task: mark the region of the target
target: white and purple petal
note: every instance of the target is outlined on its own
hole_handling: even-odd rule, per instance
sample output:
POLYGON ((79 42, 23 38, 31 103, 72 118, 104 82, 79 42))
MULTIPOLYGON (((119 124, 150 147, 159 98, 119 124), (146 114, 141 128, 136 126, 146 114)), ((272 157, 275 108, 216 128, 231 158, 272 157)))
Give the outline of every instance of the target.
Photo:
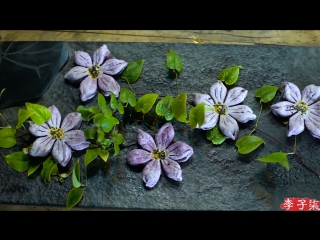
POLYGON ((154 187, 159 180, 161 173, 161 166, 160 161, 156 160, 151 160, 144 168, 142 172, 142 176, 143 180, 146 184, 146 186, 150 188, 154 187))
POLYGON ((247 90, 241 87, 235 87, 230 90, 229 90, 224 103, 228 106, 233 106, 238 104, 242 102, 243 102, 246 97, 248 93, 248 91, 247 90))
POLYGON ((256 115, 252 113, 254 112, 248 106, 244 105, 238 105, 234 106, 228 107, 228 114, 239 122, 244 123, 248 122, 248 121, 256 119, 256 115))
POLYGON ((161 163, 162 166, 164 171, 168 177, 176 181, 182 181, 182 171, 180 165, 176 162, 172 160, 168 159, 164 160, 162 160, 161 163))
POLYGON ((167 150, 169 152, 168 157, 168 159, 173 160, 179 162, 184 162, 186 161, 192 156, 193 152, 193 148, 184 142, 178 141, 168 147, 167 150))
POLYGON ((274 115, 282 117, 289 117, 296 113, 298 111, 294 108, 294 104, 292 102, 286 101, 282 101, 280 102, 279 102, 270 106, 270 108, 274 115))
POLYGON ((69 80, 72 84, 76 84, 80 83, 83 79, 89 75, 88 68, 80 66, 75 66, 69 70, 65 76, 65 78, 69 80))
POLYGON ((72 131, 65 132, 65 137, 64 139, 65 143, 73 149, 76 150, 82 150, 88 148, 88 147, 90 144, 90 142, 87 142, 83 132, 82 130, 70 130, 72 131))
POLYGON ((295 114, 289 118, 289 120, 286 131, 287 132, 287 136, 290 137, 294 135, 297 135, 304 131, 305 127, 305 121, 304 116, 299 113, 297 113, 295 114))
POLYGON ((80 85, 80 95, 81 101, 86 101, 94 97, 96 94, 98 90, 97 85, 97 79, 93 79, 89 76, 83 80, 80 85))
POLYGON ((154 140, 148 133, 143 131, 144 130, 138 129, 138 135, 137 140, 140 146, 144 149, 150 152, 153 152, 157 147, 154 140))
POLYGON ((110 53, 110 52, 106 45, 105 44, 103 45, 94 52, 93 57, 93 65, 97 65, 100 66, 108 57, 109 59, 110 53))
POLYGON ((55 160, 62 166, 65 167, 69 162, 71 158, 71 148, 62 140, 57 140, 54 144, 53 148, 52 149, 52 155, 55 160))
POLYGON ((66 116, 63 120, 61 124, 61 128, 66 132, 70 131, 71 130, 79 129, 81 125, 82 121, 82 118, 81 113, 77 112, 73 112, 66 115, 66 116))
POLYGON ((154 159, 153 158, 150 152, 147 151, 142 149, 133 149, 128 155, 127 159, 127 163, 131 165, 136 165, 145 164, 150 161, 154 159))
POLYGON ((320 86, 317 86, 313 84, 309 84, 311 85, 306 86, 302 92, 301 95, 303 96, 301 97, 304 102, 308 105, 310 105, 314 103, 320 99, 320 86))
POLYGON ((50 128, 46 123, 42 124, 43 125, 38 125, 31 121, 28 121, 29 125, 29 129, 28 129, 30 133, 37 137, 41 137, 48 136, 50 128))
POLYGON ((208 106, 212 107, 214 103, 211 97, 207 94, 202 94, 197 93, 193 94, 193 101, 195 105, 197 105, 203 102, 204 102, 206 106, 208 106))
POLYGON ((36 157, 40 157, 47 156, 51 151, 54 144, 56 140, 48 136, 44 137, 41 137, 36 139, 31 148, 29 152, 30 155, 36 157))
POLYGON ((223 83, 221 81, 217 80, 216 83, 214 83, 210 88, 210 92, 209 90, 210 95, 215 103, 224 103, 227 93, 227 89, 223 83))
POLYGON ((122 72, 128 64, 128 63, 123 60, 116 59, 112 58, 114 59, 109 59, 102 65, 103 69, 103 73, 107 74, 108 75, 116 75, 122 72))
POLYGON ((50 119, 47 122, 50 128, 55 127, 59 128, 60 127, 61 119, 61 115, 59 111, 56 107, 57 106, 53 105, 48 108, 50 111, 52 115, 50 119))
POLYGON ((88 68, 88 67, 92 65, 92 60, 90 56, 87 52, 81 51, 75 51, 75 63, 80 66, 88 68))
POLYGON ((161 127, 155 136, 155 142, 157 147, 161 149, 166 149, 174 139, 174 130, 172 124, 169 122, 168 122, 161 127))
POLYGON ((289 101, 293 103, 297 103, 300 99, 301 101, 301 94, 299 89, 295 84, 288 82, 284 82, 281 87, 282 89, 282 94, 281 92, 282 97, 289 101))
POLYGON ((219 128, 221 132, 226 138, 231 138, 229 139, 235 140, 239 132, 239 127, 237 122, 235 119, 228 115, 221 115, 220 117, 219 124, 219 128))
POLYGON ((311 135, 317 138, 320 138, 320 101, 319 101, 314 104, 310 106, 309 107, 308 111, 305 118, 305 124, 306 128, 310 131, 311 135))
POLYGON ((207 130, 211 129, 215 127, 219 119, 219 117, 220 115, 215 112, 214 108, 211 108, 209 111, 208 108, 205 112, 205 117, 204 122, 200 127, 198 124, 196 128, 200 129, 207 130))
POLYGON ((110 96, 110 95, 109 91, 114 93, 117 98, 119 95, 120 90, 120 86, 113 77, 103 74, 101 74, 98 78, 98 86, 99 88, 102 92, 104 96, 110 96))

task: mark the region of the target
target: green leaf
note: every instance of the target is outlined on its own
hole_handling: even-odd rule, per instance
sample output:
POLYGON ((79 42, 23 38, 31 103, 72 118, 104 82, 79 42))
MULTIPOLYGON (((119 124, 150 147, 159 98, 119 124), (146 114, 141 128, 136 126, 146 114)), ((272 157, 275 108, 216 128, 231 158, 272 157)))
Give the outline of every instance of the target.
POLYGON ((192 128, 196 128, 198 124, 198 126, 199 126, 203 125, 205 117, 205 104, 203 103, 201 103, 196 106, 197 107, 192 107, 189 112, 189 121, 192 128))
POLYGON ((38 125, 42 125, 43 124, 50 119, 52 115, 50 110, 46 107, 38 104, 34 104, 27 102, 25 104, 27 108, 27 110, 33 113, 30 117, 32 121, 38 125))
POLYGON ((176 70, 179 72, 182 70, 182 62, 180 57, 177 53, 172 50, 169 50, 167 54, 167 66, 169 69, 176 70))
POLYGON ((218 145, 223 143, 226 139, 226 138, 220 131, 217 125, 215 127, 207 131, 206 132, 206 136, 207 140, 211 141, 213 144, 218 145))
POLYGON ((97 136, 97 130, 94 128, 89 128, 85 130, 84 131, 84 136, 88 139, 90 139, 95 140, 97 136))
POLYGON ((172 111, 174 116, 178 121, 183 122, 188 122, 187 119, 186 102, 187 98, 187 94, 185 93, 181 93, 181 94, 177 96, 177 97, 173 99, 172 106, 172 111))
POLYGON ((97 138, 97 142, 100 143, 104 141, 105 139, 105 135, 104 137, 105 133, 102 129, 98 128, 100 129, 97 129, 98 137, 97 138))
POLYGON ((16 126, 17 129, 22 127, 22 125, 34 112, 35 111, 31 111, 24 109, 19 109, 18 114, 18 122, 16 126))
POLYGON ((108 159, 109 155, 109 151, 108 150, 100 149, 99 152, 100 153, 98 153, 102 160, 104 160, 106 162, 108 159))
POLYGON ((6 156, 4 156, 4 158, 8 165, 13 169, 18 172, 23 172, 29 169, 29 155, 27 154, 25 154, 21 151, 18 152, 15 152, 10 154, 6 156))
POLYGON ((111 96, 110 103, 111 108, 113 109, 117 109, 118 103, 118 101, 114 93, 113 92, 109 92, 111 96))
POLYGON ((120 149, 118 144, 116 143, 114 143, 114 156, 118 155, 120 153, 120 149))
POLYGON ((119 101, 117 108, 120 114, 124 114, 124 108, 122 103, 120 102, 119 101))
POLYGON ((55 162, 49 157, 48 157, 44 163, 43 161, 43 168, 41 172, 41 177, 44 183, 49 183, 51 180, 51 173, 54 167, 55 162))
POLYGON ((94 114, 98 114, 100 112, 98 108, 96 106, 92 106, 88 108, 89 111, 94 114))
POLYGON ((104 132, 110 132, 115 125, 120 123, 118 119, 112 116, 113 117, 108 118, 103 120, 101 126, 104 132))
POLYGON ((104 149, 110 146, 111 142, 111 140, 109 139, 104 139, 104 140, 100 142, 102 143, 100 143, 103 149, 104 149))
POLYGON ((105 115, 103 116, 107 118, 112 116, 112 114, 113 114, 111 109, 107 107, 106 108, 102 110, 102 113, 105 115))
POLYGON ((237 148, 238 146, 238 152, 241 154, 247 154, 253 151, 257 148, 262 144, 265 143, 260 137, 254 136, 245 136, 237 140, 236 145, 237 148))
POLYGON ((38 163, 29 163, 29 167, 28 169, 27 176, 30 176, 32 174, 41 166, 42 162, 38 163))
POLYGON ((93 118, 93 122, 95 126, 100 127, 101 127, 103 120, 105 120, 105 117, 103 113, 97 113, 99 114, 95 114, 93 118))
POLYGON ((139 78, 142 72, 142 70, 145 60, 143 59, 137 61, 129 63, 122 73, 120 77, 123 79, 126 79, 129 83, 133 84, 132 83, 136 82, 139 78))
POLYGON ((80 168, 80 164, 79 159, 78 159, 75 164, 73 169, 72 176, 72 181, 74 188, 78 188, 82 185, 81 183, 80 168))
POLYGON ((0 147, 3 148, 10 148, 16 145, 17 141, 15 137, 16 131, 16 129, 12 128, 4 128, 0 130, 0 147))
POLYGON ((156 108, 156 114, 160 116, 164 116, 167 121, 168 121, 172 120, 174 116, 172 111, 172 107, 173 97, 169 95, 168 95, 164 97, 157 103, 156 108))
POLYGON ((88 109, 82 105, 78 106, 76 111, 80 113, 81 113, 82 117, 83 122, 84 121, 88 121, 90 120, 92 115, 94 115, 88 110, 90 109, 88 109))
POLYGON ((79 203, 83 196, 83 189, 81 188, 72 188, 69 192, 67 197, 66 208, 68 210, 72 208, 77 204, 79 203))
POLYGON ((104 96, 100 93, 98 93, 98 105, 101 110, 105 109, 106 107, 106 101, 104 96))
POLYGON ((136 98, 134 93, 130 90, 126 88, 121 88, 120 93, 120 101, 123 103, 129 103, 133 108, 136 104, 136 98))
POLYGON ((95 148, 91 149, 87 149, 85 154, 84 157, 84 163, 85 167, 95 159, 96 159, 100 150, 100 148, 95 148))
POLYGON ((238 79, 239 75, 239 69, 242 69, 242 66, 232 66, 234 67, 230 67, 223 70, 219 73, 218 78, 219 80, 224 81, 227 85, 231 85, 235 83, 238 79))
POLYGON ((112 133, 111 140, 113 143, 117 143, 119 145, 123 143, 124 141, 124 136, 120 133, 114 133, 113 135, 112 133))
POLYGON ((276 152, 274 153, 273 153, 261 158, 258 158, 258 160, 263 162, 278 163, 285 167, 289 172, 289 165, 288 161, 287 156, 285 153, 281 152, 276 152))
POLYGON ((255 92, 255 97, 261 98, 261 102, 267 103, 268 102, 274 99, 275 96, 277 91, 279 88, 274 86, 270 86, 268 85, 260 88, 255 92))
POLYGON ((156 100, 158 96, 158 94, 150 93, 151 94, 146 94, 140 97, 137 102, 135 108, 135 109, 137 112, 141 112, 145 114, 146 113, 150 111, 156 100))

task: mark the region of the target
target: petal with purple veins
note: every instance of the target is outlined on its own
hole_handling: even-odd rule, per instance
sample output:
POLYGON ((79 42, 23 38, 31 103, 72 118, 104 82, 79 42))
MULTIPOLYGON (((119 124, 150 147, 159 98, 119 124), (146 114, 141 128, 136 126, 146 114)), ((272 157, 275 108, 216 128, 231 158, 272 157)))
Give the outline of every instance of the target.
POLYGON ((320 138, 320 101, 308 107, 310 108, 309 109, 308 112, 306 115, 305 120, 305 124, 306 128, 310 131, 311 135, 317 138, 320 138))
POLYGON ((73 149, 76 150, 82 150, 88 147, 90 143, 86 141, 86 139, 82 130, 70 130, 72 131, 65 132, 65 137, 64 139, 65 143, 73 149))
POLYGON ((226 138, 231 138, 229 139, 235 140, 237 136, 239 131, 239 127, 237 122, 235 119, 228 115, 221 115, 220 117, 219 124, 219 128, 222 133, 226 138))
POLYGON ((282 117, 289 117, 296 113, 298 111, 294 108, 294 104, 292 102, 286 101, 282 101, 280 102, 279 102, 270 106, 270 108, 274 115, 282 117))
POLYGON ((71 158, 71 148, 68 146, 67 146, 63 140, 57 140, 54 145, 52 151, 52 155, 55 160, 62 166, 65 167, 69 162, 71 158))
POLYGON ((238 105, 234 106, 228 107, 228 113, 231 117, 235 118, 238 122, 245 123, 251 120, 252 120, 256 119, 256 115, 252 113, 254 112, 248 106, 244 105, 238 105))
POLYGON ((114 75, 118 74, 123 71, 128 64, 128 63, 123 60, 115 59, 109 59, 102 65, 103 69, 103 73, 107 74, 108 75, 114 75))
POLYGON ((282 97, 291 102, 294 103, 299 102, 297 101, 301 100, 301 94, 299 89, 295 84, 288 82, 284 82, 282 85, 282 94, 281 92, 282 97))
POLYGON ((114 93, 117 98, 119 95, 120 89, 120 85, 117 83, 113 77, 103 74, 101 74, 98 78, 98 86, 101 91, 102 91, 104 96, 110 96, 110 93, 107 91, 110 91, 114 93))
POLYGON ((161 127, 155 136, 155 142, 157 147, 161 149, 165 149, 169 146, 172 141, 174 137, 174 131, 173 127, 171 123, 166 123, 161 127))
POLYGON ((211 97, 207 94, 202 94, 197 93, 193 94, 193 101, 195 105, 197 105, 203 102, 204 102, 206 106, 208 106, 212 107, 214 103, 211 97))
POLYGON ((306 86, 302 92, 301 94, 302 96, 302 100, 308 105, 310 105, 314 103, 320 99, 320 87, 313 84, 309 84, 311 85, 306 86))
POLYGON ((233 106, 242 102, 243 102, 246 97, 248 93, 249 92, 245 89, 241 87, 235 87, 230 90, 229 91, 226 98, 225 103, 228 106, 233 106))
POLYGON ((184 142, 178 141, 168 147, 167 150, 169 152, 168 157, 171 161, 172 160, 179 162, 184 162, 186 161, 192 156, 193 152, 193 148, 184 142))
POLYGON ((210 87, 210 95, 215 103, 224 103, 226 95, 227 95, 227 89, 223 83, 219 80, 210 87))
POLYGON ((151 160, 153 159, 151 153, 145 150, 141 149, 133 149, 128 155, 127 159, 127 163, 131 165, 136 165, 145 164, 151 160))
POLYGON ((48 136, 50 128, 46 123, 42 124, 43 125, 38 125, 31 121, 28 121, 29 125, 29 129, 28 129, 30 133, 37 137, 41 137, 48 136))
POLYGON ((220 115, 216 113, 214 109, 212 107, 212 110, 206 110, 205 113, 205 117, 204 122, 201 126, 197 125, 197 128, 205 130, 211 129, 215 127, 219 119, 219 117, 220 115))
POLYGON ((50 119, 47 121, 48 125, 52 128, 53 127, 58 127, 58 128, 60 127, 61 119, 61 115, 59 111, 55 106, 56 105, 53 105, 48 108, 50 111, 52 115, 50 119))
POLYGON ((305 123, 304 116, 299 113, 297 113, 295 114, 289 118, 289 121, 287 127, 287 136, 290 137, 293 135, 297 135, 304 131, 305 125, 305 123))
POLYGON ((143 180, 146 184, 146 186, 150 188, 154 187, 159 180, 161 173, 161 166, 160 161, 156 160, 152 160, 145 166, 142 172, 143 180))
POLYGON ((51 137, 46 136, 48 137, 41 137, 36 139, 31 148, 29 152, 30 155, 36 157, 40 157, 47 156, 50 152, 56 140, 51 138, 51 137))
POLYGON ((78 129, 80 128, 82 121, 82 117, 80 113, 76 112, 72 112, 67 115, 66 116, 63 120, 61 124, 61 128, 66 132, 71 130, 78 129))
POLYGON ((93 65, 97 65, 100 66, 108 57, 109 59, 110 53, 110 52, 106 45, 105 44, 103 45, 94 52, 93 57, 93 65))
POLYGON ((140 129, 138 129, 138 135, 137 140, 140 146, 144 149, 150 152, 151 152, 157 148, 157 147, 153 138, 147 133, 140 129))
POLYGON ((89 68, 87 67, 92 66, 92 60, 90 56, 87 52, 81 51, 75 51, 75 62, 76 64, 81 66, 84 67, 89 68))
POLYGON ((83 80, 80 85, 80 95, 81 101, 86 101, 94 97, 97 92, 97 79, 93 79, 89 76, 83 80))
POLYGON ((164 171, 168 177, 176 181, 182 181, 182 171, 180 165, 176 162, 172 160, 168 159, 161 161, 162 166, 164 171))
POLYGON ((88 68, 80 66, 75 66, 69 70, 65 76, 65 78, 69 80, 72 84, 79 84, 83 79, 89 75, 88 68))

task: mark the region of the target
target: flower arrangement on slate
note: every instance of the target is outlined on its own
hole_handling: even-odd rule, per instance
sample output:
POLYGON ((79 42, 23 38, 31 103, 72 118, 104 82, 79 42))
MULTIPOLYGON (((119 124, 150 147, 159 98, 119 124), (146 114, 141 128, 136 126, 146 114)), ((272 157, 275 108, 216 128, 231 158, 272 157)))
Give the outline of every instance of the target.
MULTIPOLYGON (((265 143, 263 139, 253 135, 254 131, 259 131, 286 147, 290 152, 275 152, 257 159, 262 162, 279 163, 289 171, 289 166, 287 155, 294 154, 301 163, 318 176, 320 176, 306 165, 296 151, 296 146, 292 149, 258 128, 258 123, 263 105, 274 100, 277 93, 281 93, 282 101, 271 105, 270 109, 274 115, 288 120, 286 124, 286 137, 295 137, 307 128, 313 137, 320 138, 320 87, 313 84, 306 86, 302 93, 294 83, 284 82, 281 87, 273 86, 262 86, 256 91, 254 96, 260 100, 260 111, 257 118, 249 106, 243 104, 248 92, 245 88, 235 85, 239 77, 241 66, 234 66, 224 69, 218 74, 217 79, 213 77, 211 89, 204 93, 193 93, 193 103, 187 103, 187 93, 178 93, 178 78, 183 66, 180 56, 172 50, 168 50, 166 62, 167 66, 177 81, 177 96, 166 95, 164 98, 154 93, 146 93, 138 98, 130 86, 138 80, 142 72, 144 63, 143 59, 131 63, 110 57, 110 50, 104 44, 93 53, 92 59, 88 52, 80 51, 75 52, 75 66, 68 71, 65 77, 70 83, 80 86, 80 99, 84 104, 77 107, 76 111, 63 116, 54 105, 48 107, 37 104, 25 103, 26 109, 19 109, 17 126, 2 126, 0 132, 0 148, 13 148, 18 144, 17 131, 23 131, 30 134, 30 145, 8 155, 3 158, 11 168, 19 172, 27 172, 27 177, 39 170, 43 182, 48 184, 53 178, 62 182, 71 175, 73 187, 66 198, 66 208, 70 209, 77 205, 82 199, 86 185, 81 181, 81 163, 86 167, 97 158, 107 162, 110 154, 116 155, 120 154, 121 145, 124 141, 124 135, 118 131, 117 126, 120 122, 117 114, 123 115, 129 107, 137 112, 141 112, 143 116, 153 109, 159 117, 163 118, 166 122, 158 131, 154 137, 141 129, 137 130, 137 142, 141 148, 134 149, 126 156, 122 156, 123 161, 130 165, 145 165, 142 171, 142 179, 147 188, 153 188, 159 180, 162 173, 176 181, 182 181, 182 170, 179 163, 187 161, 194 154, 194 149, 182 141, 174 141, 174 126, 170 123, 174 119, 187 125, 194 129, 197 128, 206 131, 206 138, 215 145, 220 145, 227 139, 234 140, 239 154, 249 154, 265 143), (237 139, 239 131, 238 123, 247 123, 255 120, 251 133, 237 139), (75 162, 70 161, 72 157, 72 152, 84 150, 83 161, 79 159, 75 162), (117 81, 112 77, 118 74, 121 79, 126 81, 130 88, 121 88, 117 81), (96 106, 86 107, 84 102, 98 95, 96 106), (88 128, 83 131, 79 129, 83 121, 91 122, 93 127, 88 128)), ((151 127, 145 122, 146 127, 151 127)), ((0 97, 4 90, 0 91, 0 97)))

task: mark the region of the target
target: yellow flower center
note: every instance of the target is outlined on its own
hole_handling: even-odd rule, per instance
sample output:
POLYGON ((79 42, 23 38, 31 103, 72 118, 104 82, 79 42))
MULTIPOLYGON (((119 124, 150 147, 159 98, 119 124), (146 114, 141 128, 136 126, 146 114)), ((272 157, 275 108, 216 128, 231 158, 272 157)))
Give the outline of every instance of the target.
POLYGON ((215 112, 219 114, 220 115, 225 115, 227 112, 227 106, 225 104, 219 103, 217 104, 215 104, 213 105, 215 112))
POLYGON ((50 137, 54 139, 59 140, 63 139, 65 136, 63 129, 56 127, 52 127, 49 132, 50 137))
POLYGON ((91 78, 94 79, 98 77, 100 73, 101 69, 101 67, 96 65, 94 66, 90 66, 89 69, 89 73, 91 78))
POLYGON ((298 102, 294 107, 300 114, 305 114, 307 112, 308 108, 308 106, 304 101, 300 100, 298 102))
POLYGON ((153 158, 157 160, 163 160, 165 159, 167 155, 167 151, 163 150, 156 148, 158 149, 155 149, 152 153, 153 158))

